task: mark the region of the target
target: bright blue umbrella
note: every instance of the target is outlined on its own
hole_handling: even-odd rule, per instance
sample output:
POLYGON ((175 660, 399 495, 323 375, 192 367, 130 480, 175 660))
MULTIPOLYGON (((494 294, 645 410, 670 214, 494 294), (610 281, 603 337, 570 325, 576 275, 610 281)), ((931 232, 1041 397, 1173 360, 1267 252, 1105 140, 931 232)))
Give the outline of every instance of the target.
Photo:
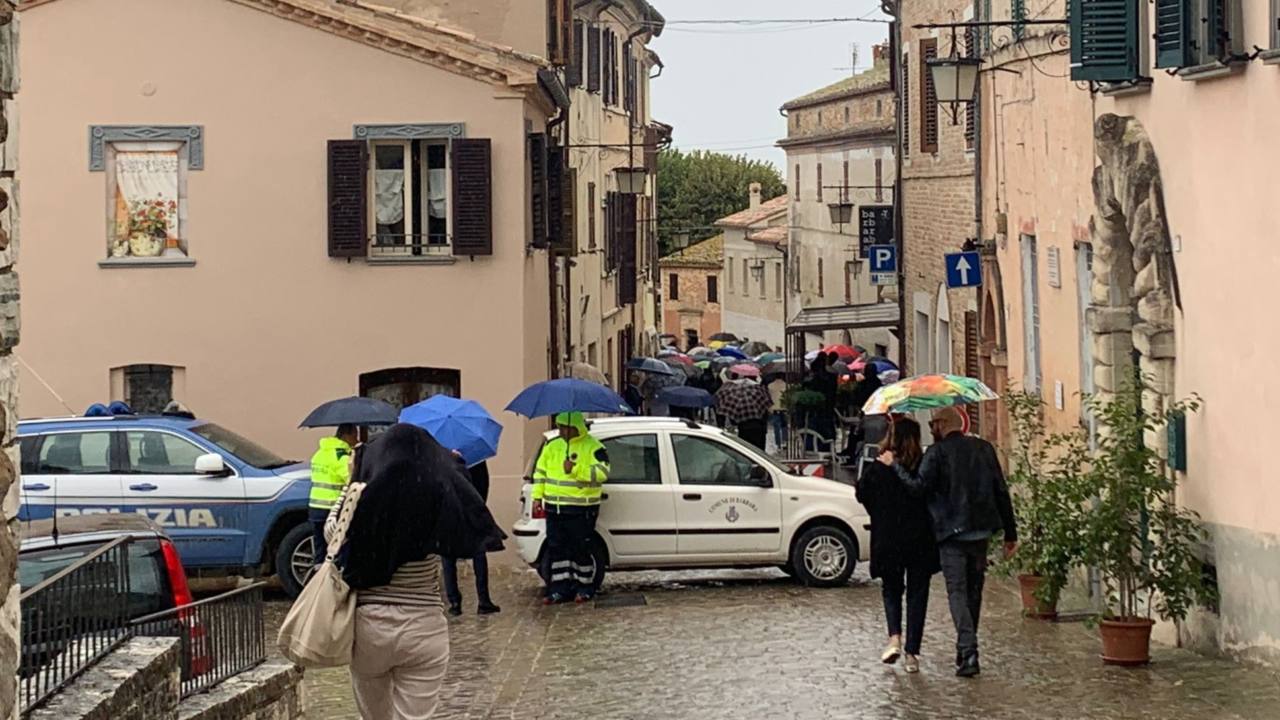
POLYGON ((436 395, 424 401, 403 409, 399 416, 399 421, 420 427, 427 432, 444 447, 458 451, 468 467, 496 456, 502 427, 481 405, 473 401, 458 399, 445 395, 436 395))
POLYGON ((723 357, 730 357, 739 360, 745 360, 749 359, 747 355, 737 348, 730 346, 720 347, 716 352, 723 357))
POLYGON ((631 408, 616 392, 605 386, 573 378, 562 378, 537 383, 525 389, 511 401, 506 410, 528 417, 541 417, 571 411, 617 414, 632 414, 631 408))
POLYGON ((690 386, 663 387, 657 394, 656 401, 675 407, 690 408, 699 408, 710 407, 715 404, 714 396, 706 390, 690 386))

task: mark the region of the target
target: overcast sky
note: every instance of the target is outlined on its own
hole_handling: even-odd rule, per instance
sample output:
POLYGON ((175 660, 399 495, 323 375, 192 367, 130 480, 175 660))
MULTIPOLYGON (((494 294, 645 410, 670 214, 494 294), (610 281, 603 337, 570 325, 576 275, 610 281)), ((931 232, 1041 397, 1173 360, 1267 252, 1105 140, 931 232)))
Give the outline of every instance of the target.
POLYGON ((684 25, 671 21, 713 19, 725 20, 822 19, 853 16, 885 20, 875 0, 650 0, 670 23, 652 45, 667 66, 660 77, 652 82, 653 117, 674 126, 674 146, 687 150, 701 148, 771 161, 781 169, 786 155, 772 144, 786 135, 786 120, 777 112, 782 103, 850 75, 851 44, 858 44, 858 70, 871 67, 871 45, 887 41, 887 23, 836 23, 816 25, 684 25))

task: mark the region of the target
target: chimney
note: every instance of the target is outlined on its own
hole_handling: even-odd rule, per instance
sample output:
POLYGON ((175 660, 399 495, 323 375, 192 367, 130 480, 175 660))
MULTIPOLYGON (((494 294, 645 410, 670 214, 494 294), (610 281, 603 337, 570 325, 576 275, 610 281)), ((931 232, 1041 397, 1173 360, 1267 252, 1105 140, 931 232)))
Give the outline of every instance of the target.
POLYGON ((761 184, 757 182, 754 182, 749 185, 749 191, 750 197, 749 208, 754 209, 759 207, 761 203, 761 194, 762 188, 761 184))
POLYGON ((889 64, 889 43, 878 44, 873 45, 873 66, 878 67, 889 64))

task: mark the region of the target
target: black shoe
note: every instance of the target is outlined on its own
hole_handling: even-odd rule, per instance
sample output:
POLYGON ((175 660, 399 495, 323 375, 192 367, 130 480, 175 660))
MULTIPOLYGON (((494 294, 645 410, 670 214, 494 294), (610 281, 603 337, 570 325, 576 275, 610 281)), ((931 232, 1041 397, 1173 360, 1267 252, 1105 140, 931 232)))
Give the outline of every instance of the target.
POLYGON ((483 602, 479 604, 477 611, 478 614, 483 615, 492 614, 500 612, 500 607, 490 601, 491 602, 483 602))
POLYGON ((963 651, 957 650, 955 657, 955 666, 958 670, 964 663, 964 655, 963 651))
POLYGON ((957 677, 970 678, 977 676, 981 672, 977 653, 975 652, 965 656, 962 663, 957 667, 956 674, 957 677))
POLYGON ((460 603, 450 603, 448 610, 448 614, 452 616, 460 616, 462 613, 462 609, 460 603))

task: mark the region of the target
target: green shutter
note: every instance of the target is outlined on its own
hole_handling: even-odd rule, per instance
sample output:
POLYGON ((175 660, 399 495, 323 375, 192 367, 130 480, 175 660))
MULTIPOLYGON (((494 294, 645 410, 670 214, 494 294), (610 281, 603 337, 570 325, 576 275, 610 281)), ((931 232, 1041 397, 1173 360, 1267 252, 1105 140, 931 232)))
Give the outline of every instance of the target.
POLYGON ((1071 80, 1076 81, 1114 82, 1138 79, 1139 75, 1138 0, 1081 0, 1070 3, 1071 61, 1071 80))
POLYGON ((1156 0, 1155 41, 1156 53, 1155 68, 1179 68, 1195 64, 1195 57, 1192 40, 1192 30, 1193 0, 1156 0))
POLYGON ((1228 23, 1226 0, 1205 0, 1205 32, 1206 52, 1208 56, 1223 62, 1227 61, 1231 54, 1231 46, 1230 29, 1228 23))

